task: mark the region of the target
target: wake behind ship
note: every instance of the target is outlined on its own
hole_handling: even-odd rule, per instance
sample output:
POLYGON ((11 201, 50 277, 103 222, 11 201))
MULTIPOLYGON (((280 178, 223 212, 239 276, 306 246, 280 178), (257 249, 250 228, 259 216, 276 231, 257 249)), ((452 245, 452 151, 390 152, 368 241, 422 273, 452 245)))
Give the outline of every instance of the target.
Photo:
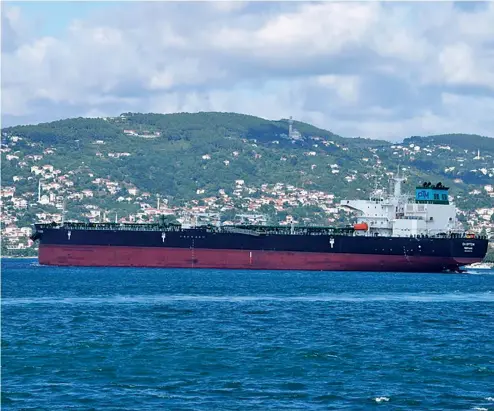
POLYGON ((354 227, 341 228, 327 227, 237 226, 200 226, 187 228, 176 224, 114 224, 91 223, 35 224, 35 230, 31 238, 39 241, 39 263, 45 265, 68 266, 99 266, 238 269, 412 272, 459 272, 464 265, 482 261, 487 251, 488 239, 464 233, 459 227, 456 215, 456 207, 449 201, 448 187, 426 183, 416 189, 414 199, 401 193, 402 178, 396 177, 393 194, 387 194, 381 190, 374 191, 369 200, 343 200, 340 205, 360 214, 354 227))

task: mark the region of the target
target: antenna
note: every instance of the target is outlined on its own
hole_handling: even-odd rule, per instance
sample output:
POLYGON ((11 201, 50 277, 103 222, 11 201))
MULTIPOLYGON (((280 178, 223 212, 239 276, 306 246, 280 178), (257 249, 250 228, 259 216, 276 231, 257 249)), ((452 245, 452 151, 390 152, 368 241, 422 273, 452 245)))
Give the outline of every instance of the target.
POLYGON ((393 180, 395 181, 394 190, 394 196, 397 197, 401 196, 401 183, 406 180, 404 179, 406 178, 400 177, 400 166, 398 166, 398 169, 396 177, 395 176, 393 180))
POLYGON ((293 133, 293 119, 291 115, 288 122, 289 124, 289 132, 288 137, 291 138, 293 133))
POLYGON ((374 186, 373 190, 370 191, 369 196, 369 200, 371 200, 375 197, 377 196, 378 188, 378 177, 377 173, 373 176, 371 176, 371 178, 374 177, 374 186))

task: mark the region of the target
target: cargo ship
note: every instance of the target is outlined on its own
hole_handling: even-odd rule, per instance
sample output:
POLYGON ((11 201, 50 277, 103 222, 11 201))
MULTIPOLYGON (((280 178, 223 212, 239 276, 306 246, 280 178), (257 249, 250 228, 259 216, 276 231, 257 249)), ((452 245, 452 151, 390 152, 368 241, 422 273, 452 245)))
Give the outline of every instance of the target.
POLYGON ((466 233, 460 228, 455 207, 448 194, 449 188, 440 184, 424 183, 416 188, 414 196, 401 193, 402 178, 396 176, 390 192, 375 189, 367 200, 342 200, 340 207, 356 214, 355 225, 347 227, 316 227, 249 225, 216 225, 186 226, 182 224, 166 224, 162 218, 159 223, 139 224, 97 223, 76 223, 72 222, 36 224, 31 239, 39 242, 39 263, 43 265, 64 266, 143 267, 279 270, 414 272, 461 272, 463 266, 482 261, 487 252, 488 240, 482 236, 466 233))

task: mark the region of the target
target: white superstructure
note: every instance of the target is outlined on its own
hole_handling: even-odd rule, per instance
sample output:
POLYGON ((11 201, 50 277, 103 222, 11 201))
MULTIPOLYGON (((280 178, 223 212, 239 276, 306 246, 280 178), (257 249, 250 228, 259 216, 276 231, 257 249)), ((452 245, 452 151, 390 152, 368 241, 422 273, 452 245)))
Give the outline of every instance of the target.
POLYGON ((401 193, 401 184, 405 179, 399 176, 393 178, 394 182, 393 193, 388 193, 381 189, 374 190, 368 200, 341 200, 340 207, 357 213, 356 235, 373 236, 411 237, 422 236, 442 236, 463 231, 457 219, 456 207, 450 200, 448 196, 448 188, 441 185, 433 186, 429 183, 417 188, 415 197, 401 193))

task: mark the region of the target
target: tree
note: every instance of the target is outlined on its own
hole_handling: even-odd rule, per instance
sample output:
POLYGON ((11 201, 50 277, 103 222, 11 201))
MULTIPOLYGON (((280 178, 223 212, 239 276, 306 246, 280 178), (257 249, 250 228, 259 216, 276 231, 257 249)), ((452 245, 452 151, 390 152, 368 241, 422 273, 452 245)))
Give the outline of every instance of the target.
POLYGON ((237 213, 238 212, 234 209, 230 209, 223 211, 220 216, 220 220, 222 223, 226 221, 234 221, 237 213))
POLYGON ((176 216, 174 215, 162 215, 164 214, 160 215, 158 220, 160 225, 165 225, 163 226, 174 224, 180 224, 176 218, 176 216))

